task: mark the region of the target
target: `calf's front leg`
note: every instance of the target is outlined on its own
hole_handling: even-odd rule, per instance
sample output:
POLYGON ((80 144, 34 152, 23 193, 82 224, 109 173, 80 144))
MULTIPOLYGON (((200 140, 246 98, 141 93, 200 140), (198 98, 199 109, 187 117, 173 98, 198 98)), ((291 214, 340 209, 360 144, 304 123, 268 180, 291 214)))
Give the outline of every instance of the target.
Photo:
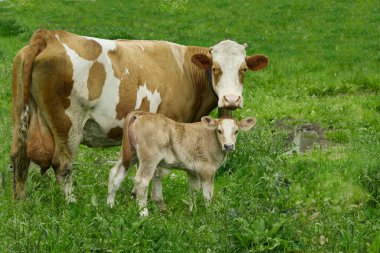
POLYGON ((201 181, 198 175, 188 172, 189 185, 190 201, 189 210, 191 213, 193 209, 196 209, 196 196, 197 192, 199 192, 201 188, 201 181))
POLYGON ((154 174, 152 185, 151 197, 153 201, 157 204, 161 211, 166 211, 167 209, 166 205, 164 201, 162 190, 162 179, 171 172, 170 171, 170 170, 162 168, 157 168, 154 174))
POLYGON ((202 184, 203 196, 205 201, 206 207, 210 204, 213 198, 214 192, 214 175, 208 175, 210 176, 204 177, 202 179, 202 184))

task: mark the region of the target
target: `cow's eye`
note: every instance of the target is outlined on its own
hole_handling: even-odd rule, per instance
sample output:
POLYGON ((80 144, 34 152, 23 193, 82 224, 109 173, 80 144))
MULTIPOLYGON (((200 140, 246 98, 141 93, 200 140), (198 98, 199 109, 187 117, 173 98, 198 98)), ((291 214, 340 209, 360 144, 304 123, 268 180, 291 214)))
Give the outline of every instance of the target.
POLYGON ((238 132, 238 131, 237 129, 235 132, 235 136, 238 132))
POLYGON ((244 73, 249 69, 246 67, 245 67, 241 69, 241 72, 244 73))
POLYGON ((222 134, 222 131, 218 129, 218 133, 221 134, 222 134))

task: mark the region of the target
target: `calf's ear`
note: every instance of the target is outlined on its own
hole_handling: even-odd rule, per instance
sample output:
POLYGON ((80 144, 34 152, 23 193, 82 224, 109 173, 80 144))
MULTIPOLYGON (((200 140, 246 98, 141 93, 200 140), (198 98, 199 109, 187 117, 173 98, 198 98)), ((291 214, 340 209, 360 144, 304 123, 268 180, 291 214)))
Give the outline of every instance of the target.
POLYGON ((211 130, 215 130, 217 125, 215 120, 212 117, 208 116, 204 116, 201 118, 201 122, 204 123, 207 128, 211 130))
POLYGON ((268 58, 264 55, 257 54, 259 55, 247 56, 245 59, 247 65, 249 69, 250 69, 253 71, 257 71, 264 68, 268 65, 268 58))
POLYGON ((249 118, 246 118, 238 122, 239 129, 243 131, 247 131, 251 129, 256 123, 256 119, 251 117, 247 117, 249 118))
POLYGON ((201 54, 194 54, 191 59, 191 60, 195 65, 201 69, 210 69, 212 66, 212 60, 210 56, 205 54, 199 53, 201 54))

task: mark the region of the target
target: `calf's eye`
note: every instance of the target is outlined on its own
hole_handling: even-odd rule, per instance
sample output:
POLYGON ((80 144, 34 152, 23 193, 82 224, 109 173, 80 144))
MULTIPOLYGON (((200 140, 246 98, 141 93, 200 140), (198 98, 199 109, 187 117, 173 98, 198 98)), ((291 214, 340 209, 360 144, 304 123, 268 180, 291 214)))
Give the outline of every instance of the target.
POLYGON ((237 129, 235 132, 235 136, 238 132, 238 131, 237 129))
POLYGON ((220 130, 217 131, 219 132, 217 133, 222 134, 222 131, 220 130))

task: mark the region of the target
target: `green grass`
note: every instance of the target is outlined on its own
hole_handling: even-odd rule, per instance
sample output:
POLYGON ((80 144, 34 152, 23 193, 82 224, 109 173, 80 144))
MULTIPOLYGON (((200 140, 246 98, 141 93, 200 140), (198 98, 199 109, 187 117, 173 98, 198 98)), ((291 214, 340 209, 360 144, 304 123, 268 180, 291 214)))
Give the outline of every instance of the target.
POLYGON ((380 29, 380 6, 377 1, 198 1, 179 0, 135 1, 127 4, 117 1, 57 1, 0 1, 0 133, 3 140, 0 145, 2 185, 0 189, 0 252, 87 252, 91 251, 182 252, 380 252, 380 29), (270 58, 270 66, 263 71, 247 74, 244 94, 246 106, 235 114, 240 117, 255 116, 259 122, 253 131, 239 136, 237 149, 218 172, 216 179, 216 194, 212 205, 206 209, 201 196, 198 196, 198 209, 192 214, 188 213, 187 177, 178 171, 164 180, 164 194, 169 211, 161 214, 155 204, 150 204, 151 216, 145 219, 138 218, 137 204, 128 197, 133 186, 134 169, 118 192, 116 208, 110 209, 106 205, 107 180, 111 161, 117 159, 119 148, 104 148, 92 149, 81 146, 75 162, 74 175, 77 204, 66 204, 51 170, 43 177, 36 168, 30 169, 27 185, 27 199, 18 203, 12 199, 11 175, 8 171, 11 132, 11 74, 12 60, 19 49, 25 45, 33 32, 37 28, 62 29, 89 36, 108 38, 128 38, 166 40, 188 45, 210 46, 226 38, 249 44, 248 53, 264 53, 270 58), (286 118, 298 123, 311 122, 324 127, 329 144, 326 149, 315 149, 304 155, 286 156, 286 134, 275 127, 275 121, 286 118))

